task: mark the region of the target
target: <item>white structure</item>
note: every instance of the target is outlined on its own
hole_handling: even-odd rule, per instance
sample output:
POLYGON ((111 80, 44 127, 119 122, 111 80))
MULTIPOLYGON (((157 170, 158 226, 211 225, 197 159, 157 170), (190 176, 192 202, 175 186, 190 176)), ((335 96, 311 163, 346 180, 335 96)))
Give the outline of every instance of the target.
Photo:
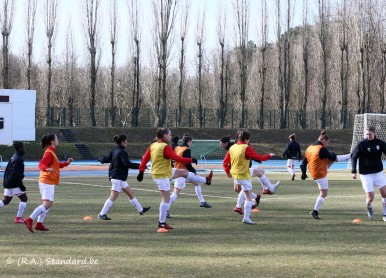
POLYGON ((352 152, 358 142, 366 137, 366 129, 370 126, 374 126, 376 130, 376 134, 377 138, 386 141, 386 114, 364 113, 366 114, 359 114, 355 116, 355 119, 353 133, 353 138, 352 142, 351 151, 352 152))
POLYGON ((35 127, 35 115, 36 95, 36 91, 32 90, 14 90, 0 89, 0 144, 7 145, 11 145, 15 141, 35 141, 36 132, 35 127))

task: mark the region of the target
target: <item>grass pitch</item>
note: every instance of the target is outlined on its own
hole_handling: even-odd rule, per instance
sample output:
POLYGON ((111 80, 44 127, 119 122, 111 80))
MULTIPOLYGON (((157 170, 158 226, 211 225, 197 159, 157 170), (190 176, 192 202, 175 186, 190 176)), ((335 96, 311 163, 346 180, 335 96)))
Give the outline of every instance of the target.
MULTIPOLYGON (((169 232, 162 234, 156 232, 160 195, 148 174, 140 185, 133 176, 129 176, 129 182, 136 191, 136 196, 143 206, 152 206, 150 212, 140 217, 125 195, 120 195, 108 214, 114 220, 110 221, 97 220, 97 215, 109 195, 110 186, 107 178, 82 177, 78 178, 64 178, 56 191, 55 202, 45 221, 51 231, 30 233, 24 225, 12 224, 17 208, 18 200, 14 199, 10 205, 0 210, 0 276, 5 277, 120 277, 334 277, 385 277, 386 245, 386 224, 382 220, 382 208, 378 191, 374 203, 375 221, 367 220, 364 194, 359 181, 350 180, 350 173, 330 173, 329 195, 320 211, 321 221, 314 220, 309 214, 319 192, 313 180, 291 182, 287 173, 271 173, 267 175, 271 181, 282 180, 282 185, 274 196, 263 196, 259 207, 262 212, 253 214, 251 218, 258 223, 252 227, 241 223, 242 217, 232 211, 236 201, 231 180, 226 179, 223 173, 216 173, 212 186, 202 186, 207 201, 214 206, 210 209, 200 208, 192 185, 188 185, 171 208, 172 219, 167 222, 175 228, 169 232), (361 224, 354 224, 350 221, 356 218, 364 220, 361 224), (83 217, 89 215, 95 218, 84 222, 83 217)), ((29 202, 24 216, 28 216, 40 202, 37 181, 26 180, 29 202)), ((261 191, 261 185, 254 179, 254 192, 261 191)))

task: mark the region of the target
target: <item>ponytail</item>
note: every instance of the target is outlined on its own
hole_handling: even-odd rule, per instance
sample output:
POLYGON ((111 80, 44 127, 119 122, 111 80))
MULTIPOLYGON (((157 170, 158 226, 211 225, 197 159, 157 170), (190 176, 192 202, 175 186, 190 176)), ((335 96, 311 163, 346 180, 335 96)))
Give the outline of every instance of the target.
POLYGON ((323 141, 321 140, 327 141, 329 140, 329 136, 328 136, 326 131, 324 130, 322 130, 318 138, 318 141, 323 141))
POLYGON ((56 134, 52 134, 52 133, 50 134, 46 134, 42 137, 41 141, 41 145, 42 149, 44 149, 52 144, 50 143, 55 140, 56 136, 56 134))
POLYGON ((164 135, 169 133, 171 131, 167 128, 159 128, 156 133, 156 139, 161 140, 165 139, 164 138, 164 135))
POLYGON ((295 133, 294 133, 290 135, 289 135, 288 139, 294 141, 295 141, 296 137, 295 133))
POLYGON ((190 134, 186 133, 184 134, 182 140, 183 138, 183 143, 186 144, 188 143, 186 142, 192 141, 192 136, 190 134))
POLYGON ((118 135, 115 135, 113 138, 113 142, 114 140, 117 144, 121 145, 120 144, 127 139, 127 136, 122 134, 118 135))
POLYGON ((250 133, 245 129, 241 129, 237 132, 236 137, 237 141, 241 141, 242 143, 242 141, 249 140, 250 138, 250 133))

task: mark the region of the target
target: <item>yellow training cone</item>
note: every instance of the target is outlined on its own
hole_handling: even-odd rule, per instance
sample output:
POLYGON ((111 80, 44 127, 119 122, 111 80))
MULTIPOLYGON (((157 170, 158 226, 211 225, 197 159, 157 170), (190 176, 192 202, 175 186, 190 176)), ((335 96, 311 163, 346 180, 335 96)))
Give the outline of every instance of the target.
POLYGON ((362 223, 362 220, 360 219, 355 219, 351 222, 353 223, 357 223, 355 224, 362 223))
POLYGON ((86 216, 82 219, 85 220, 91 220, 94 219, 90 216, 86 216))
POLYGON ((252 209, 252 213, 253 212, 257 213, 261 211, 257 208, 253 208, 255 209, 252 209))
POLYGON ((168 232, 168 230, 164 228, 160 228, 156 231, 160 233, 164 233, 168 232))

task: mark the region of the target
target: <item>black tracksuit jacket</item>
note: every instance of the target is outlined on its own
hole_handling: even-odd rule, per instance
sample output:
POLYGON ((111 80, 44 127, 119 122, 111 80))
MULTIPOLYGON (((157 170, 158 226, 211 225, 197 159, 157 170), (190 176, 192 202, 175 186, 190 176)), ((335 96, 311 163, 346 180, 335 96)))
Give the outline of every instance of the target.
POLYGON ((25 188, 23 184, 24 172, 24 163, 23 154, 19 152, 16 152, 12 157, 11 159, 7 165, 4 175, 3 187, 9 189, 15 188, 19 187, 25 191, 25 188))
POLYGON ((110 163, 109 170, 109 179, 115 179, 119 180, 126 181, 128 176, 128 169, 139 169, 140 164, 131 162, 128 157, 128 154, 123 146, 119 145, 118 146, 111 150, 109 154, 106 156, 100 157, 98 160, 102 163, 110 163))
POLYGON ((377 173, 383 171, 383 166, 381 158, 382 157, 382 153, 386 155, 386 142, 382 140, 376 138, 372 140, 364 139, 358 142, 352 154, 352 173, 356 173, 357 162, 359 158, 359 173, 364 175, 369 174, 377 173))
POLYGON ((292 141, 288 143, 282 156, 285 157, 287 157, 289 159, 301 159, 301 153, 300 146, 296 141, 292 141))

